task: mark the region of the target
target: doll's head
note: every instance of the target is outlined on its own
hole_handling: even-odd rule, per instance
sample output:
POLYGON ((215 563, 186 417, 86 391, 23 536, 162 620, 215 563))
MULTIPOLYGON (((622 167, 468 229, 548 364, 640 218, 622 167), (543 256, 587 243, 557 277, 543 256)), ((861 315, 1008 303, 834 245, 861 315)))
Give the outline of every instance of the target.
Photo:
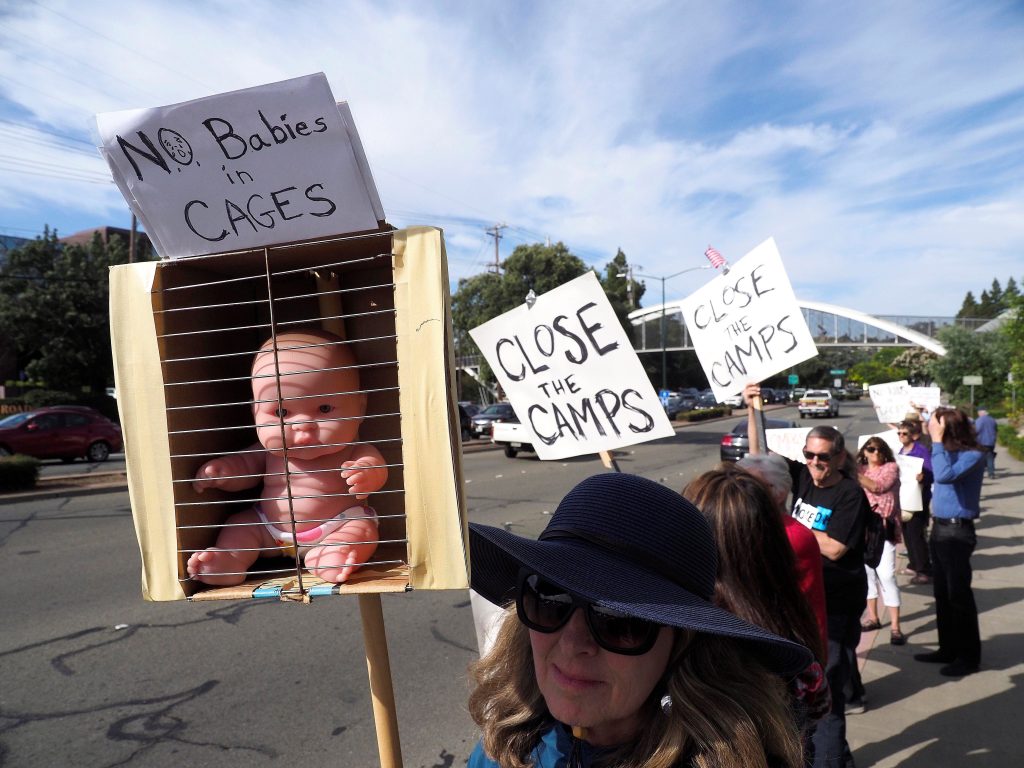
POLYGON ((276 362, 272 338, 268 339, 256 354, 252 365, 253 410, 259 442, 272 453, 283 454, 282 434, 290 456, 307 461, 344 450, 345 444, 355 440, 366 408, 366 394, 359 394, 360 384, 356 361, 348 345, 336 335, 320 330, 284 332, 277 335, 276 362))

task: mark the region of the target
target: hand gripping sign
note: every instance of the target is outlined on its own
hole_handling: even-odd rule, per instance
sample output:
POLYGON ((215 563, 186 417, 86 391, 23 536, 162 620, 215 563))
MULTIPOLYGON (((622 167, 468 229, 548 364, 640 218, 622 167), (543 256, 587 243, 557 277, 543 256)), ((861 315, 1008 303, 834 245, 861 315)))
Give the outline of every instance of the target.
POLYGON ((760 381, 817 355, 817 350, 803 317, 774 241, 770 238, 748 253, 725 274, 720 275, 682 301, 684 320, 709 383, 719 401, 740 392, 746 383, 760 381))
POLYGON ((524 304, 469 331, 490 365, 520 419, 532 434, 534 447, 540 459, 554 459, 599 452, 673 435, 674 431, 641 364, 594 273, 589 272, 538 297, 531 308, 524 304))

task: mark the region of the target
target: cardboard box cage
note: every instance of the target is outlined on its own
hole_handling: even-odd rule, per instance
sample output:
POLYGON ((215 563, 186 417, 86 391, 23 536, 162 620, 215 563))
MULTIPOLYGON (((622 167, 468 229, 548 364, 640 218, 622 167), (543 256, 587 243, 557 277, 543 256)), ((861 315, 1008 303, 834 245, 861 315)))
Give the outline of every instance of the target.
POLYGON ((266 598, 303 599, 329 594, 468 587, 467 526, 463 493, 459 420, 454 395, 448 278, 441 230, 421 227, 178 260, 121 265, 111 269, 111 331, 132 509, 142 557, 143 596, 149 600, 266 598), (258 558, 243 585, 213 588, 189 579, 185 566, 191 552, 213 546, 224 518, 259 499, 259 487, 240 493, 192 489, 196 470, 210 458, 241 450, 255 442, 250 369, 255 351, 272 334, 316 326, 328 329, 340 321, 359 365, 361 389, 369 398, 358 439, 377 446, 390 470, 387 484, 367 500, 378 512, 381 542, 371 560, 342 585, 321 581, 289 558, 258 558))

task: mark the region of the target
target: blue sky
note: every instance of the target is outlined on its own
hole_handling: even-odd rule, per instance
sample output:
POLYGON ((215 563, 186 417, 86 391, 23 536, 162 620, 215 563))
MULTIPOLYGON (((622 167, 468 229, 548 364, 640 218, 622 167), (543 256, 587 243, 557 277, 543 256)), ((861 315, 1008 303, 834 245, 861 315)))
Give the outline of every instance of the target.
MULTIPOLYGON (((589 264, 601 268, 620 247, 647 274, 666 275, 701 263, 708 243, 734 261, 769 236, 775 237, 798 297, 879 314, 955 314, 967 289, 978 293, 996 279, 1024 279, 1024 6, 1019 2, 493 2, 219 2, 0 1, 0 234, 33 237, 47 224, 64 234, 105 224, 128 226, 131 217, 90 139, 90 119, 97 112, 163 105, 323 70, 336 96, 351 104, 389 221, 397 226, 432 224, 445 228, 452 278, 476 275, 494 256, 486 228, 503 221, 502 257, 520 243, 560 239, 589 264)), ((710 276, 701 271, 667 282, 668 298, 685 296, 710 276)), ((649 280, 648 305, 657 302, 660 284, 649 280)))

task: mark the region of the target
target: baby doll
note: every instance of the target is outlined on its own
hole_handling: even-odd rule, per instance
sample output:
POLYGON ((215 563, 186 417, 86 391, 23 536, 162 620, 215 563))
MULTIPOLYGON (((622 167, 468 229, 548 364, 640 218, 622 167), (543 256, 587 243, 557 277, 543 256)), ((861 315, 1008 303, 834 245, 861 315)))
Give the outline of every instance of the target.
POLYGON ((195 580, 214 585, 235 585, 245 580, 247 569, 259 555, 274 556, 285 552, 303 558, 304 566, 325 581, 343 583, 376 550, 378 534, 376 515, 370 506, 353 503, 382 488, 388 475, 382 455, 371 445, 353 445, 366 409, 366 395, 361 393, 354 355, 339 337, 322 330, 277 334, 277 377, 272 339, 264 343, 254 358, 252 369, 253 411, 259 443, 242 452, 207 461, 197 472, 192 486, 201 494, 208 486, 236 492, 263 483, 261 500, 252 507, 228 517, 214 547, 190 555, 186 571, 195 580), (294 537, 289 507, 295 518, 294 537))

